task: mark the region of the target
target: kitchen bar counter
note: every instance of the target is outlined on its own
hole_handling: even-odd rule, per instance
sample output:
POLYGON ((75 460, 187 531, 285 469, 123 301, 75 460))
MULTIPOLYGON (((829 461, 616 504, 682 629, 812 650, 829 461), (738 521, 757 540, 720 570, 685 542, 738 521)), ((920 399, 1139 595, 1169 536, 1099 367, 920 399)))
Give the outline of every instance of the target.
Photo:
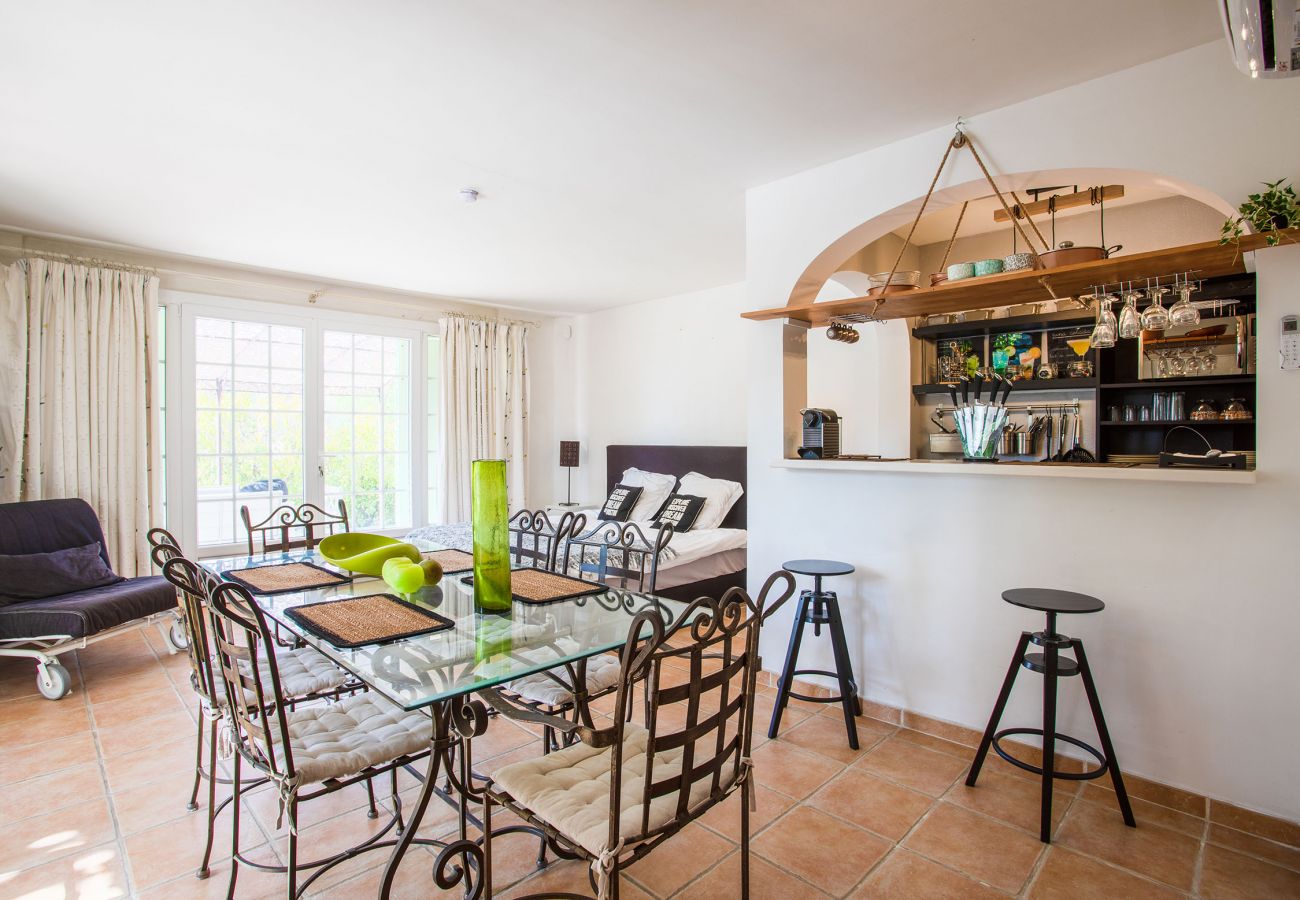
POLYGON ((1093 479, 1185 483, 1256 484, 1256 472, 1252 470, 1208 469, 1188 467, 1162 468, 1152 465, 1130 467, 1102 464, 1084 464, 1002 461, 995 463, 965 463, 958 460, 878 460, 845 459, 821 460, 783 459, 771 463, 773 467, 795 470, 853 471, 902 473, 922 475, 966 475, 982 477, 1024 477, 1093 479))

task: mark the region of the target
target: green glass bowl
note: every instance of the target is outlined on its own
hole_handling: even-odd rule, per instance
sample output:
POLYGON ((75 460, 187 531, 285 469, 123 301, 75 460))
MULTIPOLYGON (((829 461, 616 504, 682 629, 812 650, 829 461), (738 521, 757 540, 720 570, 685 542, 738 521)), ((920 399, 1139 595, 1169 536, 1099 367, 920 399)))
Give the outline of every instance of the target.
POLYGON ((382 565, 391 558, 402 557, 418 563, 422 558, 419 550, 413 545, 391 537, 359 532, 349 532, 331 535, 321 540, 317 547, 319 553, 329 563, 343 569, 377 578, 382 577, 382 565))

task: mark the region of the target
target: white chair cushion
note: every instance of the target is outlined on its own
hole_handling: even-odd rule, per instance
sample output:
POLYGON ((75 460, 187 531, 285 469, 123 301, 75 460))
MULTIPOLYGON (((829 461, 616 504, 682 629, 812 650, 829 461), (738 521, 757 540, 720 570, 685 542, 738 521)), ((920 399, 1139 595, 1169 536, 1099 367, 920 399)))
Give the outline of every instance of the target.
MULTIPOLYGON (((345 696, 335 703, 320 704, 288 711, 286 717, 294 765, 304 783, 313 783, 354 774, 369 766, 385 763, 400 756, 416 753, 429 748, 432 736, 431 717, 419 711, 406 711, 373 693, 345 696)), ((273 730, 278 745, 278 728, 273 730)))
MULTIPOLYGON (((333 690, 348 682, 350 675, 312 647, 278 649, 275 654, 282 692, 286 698, 299 697, 333 690)), ((264 682, 269 679, 265 657, 259 656, 259 667, 262 671, 264 682)))
MULTIPOLYGON (((507 683, 504 687, 525 699, 553 707, 561 707, 573 702, 573 694, 570 688, 544 673, 539 672, 507 683)), ((586 688, 589 695, 608 689, 617 683, 621 667, 616 657, 601 655, 587 659, 586 688)), ((568 669, 560 668, 553 673, 563 681, 568 677, 568 669)))
MULTIPOLYGON (((549 754, 503 767, 494 775, 495 786, 596 857, 606 849, 609 834, 610 772, 611 748, 595 749, 580 743, 549 754)), ((627 723, 623 746, 623 763, 619 835, 625 839, 642 833, 642 793, 648 757, 646 751, 648 732, 636 723, 627 723)), ((662 826, 674 818, 678 800, 677 791, 650 801, 649 830, 662 826)), ((652 777, 656 783, 672 777, 680 771, 682 749, 656 752, 652 777)), ((693 785, 689 802, 691 809, 707 800, 712 780, 705 778, 693 785)), ((731 779, 723 778, 722 789, 730 787, 731 779)))

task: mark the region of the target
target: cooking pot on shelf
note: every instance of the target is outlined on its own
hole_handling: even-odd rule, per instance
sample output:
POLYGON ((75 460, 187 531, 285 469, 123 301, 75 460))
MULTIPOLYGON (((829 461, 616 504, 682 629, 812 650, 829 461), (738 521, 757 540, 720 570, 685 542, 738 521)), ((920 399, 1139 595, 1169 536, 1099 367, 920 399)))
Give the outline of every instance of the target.
POLYGON ((1070 241, 1061 241, 1057 249, 1039 254, 1039 261, 1042 268, 1051 268, 1106 259, 1112 254, 1121 250, 1123 245, 1116 245, 1108 248, 1091 246, 1077 247, 1070 241))

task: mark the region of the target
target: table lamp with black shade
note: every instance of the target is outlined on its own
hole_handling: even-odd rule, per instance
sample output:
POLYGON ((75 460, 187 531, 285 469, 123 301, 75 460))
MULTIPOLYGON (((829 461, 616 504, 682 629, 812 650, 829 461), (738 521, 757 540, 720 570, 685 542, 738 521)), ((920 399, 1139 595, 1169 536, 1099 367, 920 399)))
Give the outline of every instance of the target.
POLYGON ((560 465, 566 468, 568 474, 566 496, 566 501, 558 505, 562 507, 575 507, 579 504, 571 500, 571 478, 572 468, 579 466, 579 441, 562 441, 560 443, 560 465))

